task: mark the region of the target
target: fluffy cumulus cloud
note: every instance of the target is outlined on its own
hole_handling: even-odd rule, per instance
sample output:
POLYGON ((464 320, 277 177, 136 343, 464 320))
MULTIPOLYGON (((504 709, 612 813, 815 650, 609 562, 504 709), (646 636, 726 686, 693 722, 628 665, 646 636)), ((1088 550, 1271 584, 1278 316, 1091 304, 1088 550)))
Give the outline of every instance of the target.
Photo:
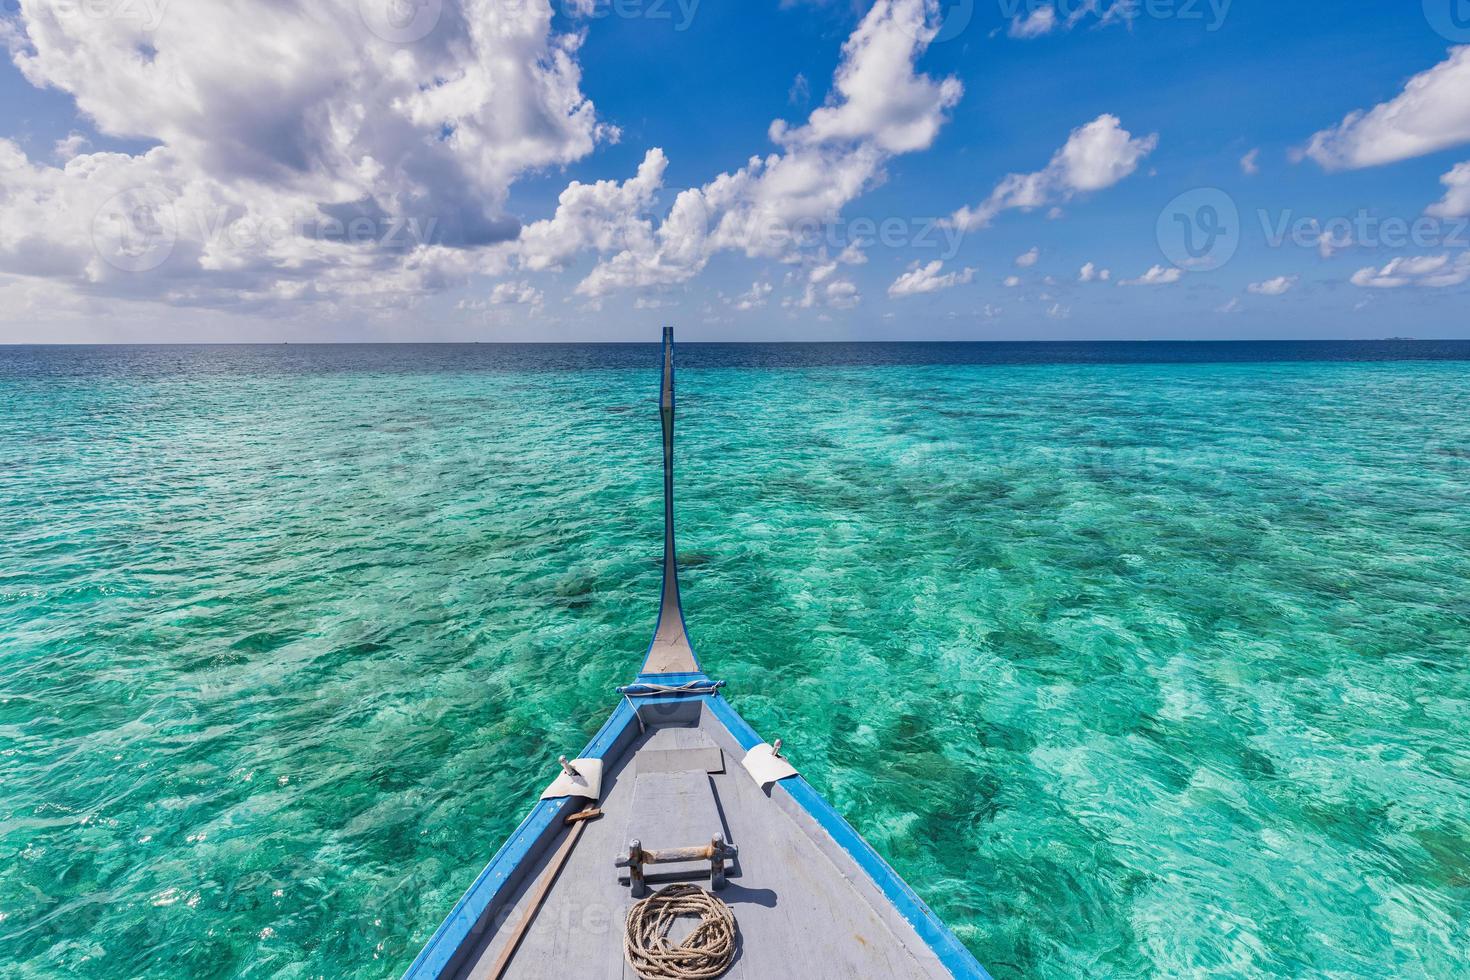
POLYGON ((604 180, 589 184, 573 181, 560 195, 557 208, 551 218, 527 225, 523 230, 517 249, 521 263, 532 270, 561 269, 580 253, 589 250, 604 252, 620 251, 626 248, 649 248, 655 238, 652 211, 656 196, 661 189, 668 161, 662 150, 655 148, 647 152, 635 176, 623 182, 604 180))
POLYGON ((497 284, 492 290, 489 301, 491 305, 525 305, 540 306, 544 300, 544 294, 527 282, 521 281, 510 281, 497 284))
POLYGON ((1411 79, 1398 97, 1367 110, 1352 111, 1338 126, 1313 134, 1303 153, 1328 170, 1356 169, 1397 162, 1470 142, 1470 45, 1453 48, 1445 61, 1411 79))
POLYGON ((1253 294, 1267 296, 1280 296, 1291 290, 1297 283, 1299 277, 1291 276, 1279 276, 1265 281, 1251 284, 1247 287, 1248 291, 1253 294))
MULTIPOLYGON (((3 28, 12 58, 31 83, 69 92, 102 134, 156 144, 143 153, 90 153, 82 136, 57 145, 58 164, 30 159, 14 142, 0 141, 0 273, 63 278, 83 290, 209 306, 289 299, 412 296, 487 275, 506 279, 504 296, 528 295, 518 273, 563 269, 589 251, 598 261, 576 289, 593 300, 617 289, 666 287, 693 278, 721 250, 804 262, 811 233, 837 219, 847 204, 882 181, 890 158, 930 147, 963 91, 956 78, 932 78, 914 70, 940 24, 938 0, 877 0, 845 42, 828 98, 798 125, 775 121, 768 133, 776 149, 658 206, 668 160, 656 147, 628 179, 569 184, 551 216, 524 226, 505 216, 510 187, 526 174, 575 162, 618 133, 600 122, 581 88, 577 35, 554 32, 551 0, 447 0, 414 6, 404 21, 394 0, 276 0, 267 19, 239 4, 169 4, 152 20, 67 16, 68 5, 28 5, 3 28)), ((857 286, 835 274, 820 277, 820 262, 804 284, 803 301, 842 309, 859 302, 857 286)), ((563 13, 587 14, 591 5, 577 2, 563 13)))
POLYGON ((76 4, 26 4, 3 28, 12 60, 30 83, 68 93, 101 134, 153 144, 145 153, 89 152, 81 139, 58 147, 60 166, 30 159, 14 142, 0 141, 0 271, 65 279, 81 290, 206 305, 270 299, 414 294, 498 268, 521 228, 504 213, 510 186, 524 174, 578 160, 616 132, 603 127, 581 89, 577 36, 553 32, 550 0, 456 0, 418 5, 409 19, 394 18, 390 0, 273 0, 267 17, 246 3, 135 4, 136 16, 84 16, 76 4))
POLYGON ((1044 169, 1033 173, 1008 175, 998 184, 989 197, 978 205, 958 210, 950 220, 955 227, 968 231, 987 227, 999 214, 1012 209, 1029 211, 1067 201, 1078 195, 1103 190, 1118 183, 1135 172, 1141 163, 1157 146, 1157 134, 1136 138, 1123 127, 1118 117, 1105 114, 1072 132, 1064 146, 1057 151, 1044 169))
POLYGON ((1040 251, 1039 247, 1033 247, 1015 258, 1014 262, 1016 266, 1020 268, 1029 268, 1035 266, 1039 260, 1040 256, 1040 251))
POLYGON ((1177 267, 1170 267, 1155 265, 1138 278, 1123 280, 1118 285, 1125 286, 1156 286, 1173 284, 1179 282, 1183 277, 1184 271, 1177 267))
POLYGON ((898 298, 936 292, 972 282, 976 272, 976 268, 968 267, 961 270, 942 274, 944 263, 940 260, 934 260, 924 265, 915 262, 888 287, 888 295, 892 298, 898 298))
POLYGON ((734 305, 737 310, 748 311, 764 307, 774 289, 774 285, 764 281, 758 281, 753 283, 749 290, 737 298, 734 305))
POLYGON ((825 249, 812 258, 803 258, 804 271, 790 273, 788 283, 803 281, 804 287, 800 297, 786 297, 782 305, 788 308, 809 309, 823 306, 841 310, 851 310, 861 303, 861 295, 855 283, 839 274, 842 266, 863 264, 867 257, 860 249, 849 247, 835 259, 828 259, 825 249))
POLYGON ((1098 268, 1095 263, 1089 262, 1082 266, 1079 272, 1078 281, 1084 283, 1088 283, 1096 281, 1103 282, 1110 281, 1112 275, 1111 270, 1098 268))
POLYGON ((1382 267, 1369 267, 1361 269, 1350 278, 1353 285, 1363 288, 1388 289, 1415 286, 1429 288, 1446 288, 1463 284, 1470 280, 1470 252, 1464 252, 1454 259, 1447 255, 1396 258, 1382 267))
POLYGON ((1447 189, 1443 199, 1427 209, 1426 213, 1432 217, 1448 219, 1470 217, 1470 162, 1459 164, 1441 178, 1441 182, 1447 189))
MULTIPOLYGON (((779 150, 679 194, 662 222, 638 226, 622 248, 604 257, 576 289, 595 297, 623 288, 676 284, 696 276, 716 253, 730 249, 754 257, 792 258, 813 231, 836 220, 847 204, 883 180, 885 163, 896 155, 928 149, 963 92, 955 78, 937 79, 915 72, 915 63, 938 31, 938 0, 877 0, 845 43, 828 99, 799 127, 777 120, 768 133, 779 150)), ((822 286, 833 306, 855 302, 856 290, 832 281, 822 286)))

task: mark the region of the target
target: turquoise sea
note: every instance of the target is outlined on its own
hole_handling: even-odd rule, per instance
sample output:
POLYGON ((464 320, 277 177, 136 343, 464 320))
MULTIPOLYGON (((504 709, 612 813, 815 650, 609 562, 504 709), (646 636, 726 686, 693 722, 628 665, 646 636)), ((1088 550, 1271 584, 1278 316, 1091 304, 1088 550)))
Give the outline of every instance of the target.
MULTIPOLYGON (((1470 344, 1371 344, 682 347, 678 495, 685 606, 706 666, 757 730, 784 739, 793 760, 999 977, 1446 977, 1470 975, 1470 344)), ((582 747, 639 664, 654 618, 661 536, 656 347, 0 348, 0 976, 11 977, 396 977, 526 810, 559 755, 582 747)))

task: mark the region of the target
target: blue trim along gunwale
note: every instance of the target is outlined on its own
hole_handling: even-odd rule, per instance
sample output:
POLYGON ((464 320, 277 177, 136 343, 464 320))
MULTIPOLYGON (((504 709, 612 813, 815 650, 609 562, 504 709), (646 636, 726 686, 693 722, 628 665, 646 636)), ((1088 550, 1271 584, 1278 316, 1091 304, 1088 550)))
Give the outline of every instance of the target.
MULTIPOLYGON (((801 775, 780 780, 775 786, 788 793, 795 803, 816 821, 868 876, 894 907, 910 924, 924 943, 953 975, 961 980, 993 980, 973 955, 912 889, 822 796, 801 775)), ((762 743, 763 739, 723 697, 715 695, 704 698, 710 710, 742 748, 748 750, 762 743)))
MULTIPOLYGON (((497 852, 424 947, 404 975, 404 980, 437 980, 460 951, 474 928, 497 897, 508 887, 514 873, 526 859, 537 841, 561 818, 571 799, 539 800, 517 829, 497 852)), ((603 759, 636 719, 632 706, 624 698, 578 758, 603 759)))
MULTIPOLYGON (((562 816, 571 800, 565 799, 539 801, 478 876, 403 975, 403 980, 438 980, 464 946, 472 931, 495 901, 512 884, 514 872, 527 860, 536 844, 562 816)), ((578 758, 607 760, 608 754, 631 727, 641 723, 636 708, 709 700, 707 695, 654 695, 639 698, 636 705, 625 696, 578 758)), ((686 675, 658 675, 663 680, 686 675)), ((699 674, 689 676, 695 680, 705 676, 699 674)))

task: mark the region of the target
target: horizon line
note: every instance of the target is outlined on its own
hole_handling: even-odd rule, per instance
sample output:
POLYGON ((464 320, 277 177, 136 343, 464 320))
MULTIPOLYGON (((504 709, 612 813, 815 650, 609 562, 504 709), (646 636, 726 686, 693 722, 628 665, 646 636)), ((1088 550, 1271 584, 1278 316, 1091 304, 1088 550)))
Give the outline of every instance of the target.
MULTIPOLYGON (((679 346, 811 346, 842 345, 916 345, 920 344, 975 345, 1027 344, 1032 345, 1093 344, 1291 344, 1314 343, 1470 343, 1470 337, 1429 338, 1409 337, 1343 338, 1303 338, 1260 339, 1238 338, 1146 338, 1044 339, 1022 340, 983 339, 969 340, 941 339, 761 340, 679 340, 679 346)), ((360 341, 348 340, 313 340, 309 341, 115 341, 0 342, 0 348, 85 347, 210 347, 433 346, 615 346, 658 345, 660 340, 438 340, 433 341, 389 340, 360 341)))

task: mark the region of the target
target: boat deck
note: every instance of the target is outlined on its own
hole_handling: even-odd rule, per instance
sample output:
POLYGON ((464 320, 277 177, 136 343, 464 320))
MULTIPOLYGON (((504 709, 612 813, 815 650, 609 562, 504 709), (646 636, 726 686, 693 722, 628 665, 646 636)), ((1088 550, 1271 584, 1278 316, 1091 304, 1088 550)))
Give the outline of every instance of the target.
MULTIPOLYGON (((645 708, 648 731, 631 730, 632 744, 604 770, 600 819, 589 822, 530 924, 504 976, 528 980, 576 978, 637 978, 623 957, 624 919, 632 901, 625 871, 613 865, 635 837, 649 850, 707 844, 716 832, 740 849, 725 887, 715 893, 733 909, 739 930, 738 953, 727 977, 752 980, 950 977, 950 973, 841 846, 778 783, 762 790, 740 764, 745 752, 726 727, 697 701, 654 723, 645 708)), ((472 949, 453 976, 492 980, 500 954, 538 888, 549 859, 570 830, 558 823, 558 829, 541 843, 541 857, 508 895, 505 907, 492 911, 494 927, 471 939, 472 949)), ((709 888, 708 862, 685 878, 709 888)), ((661 887, 655 875, 677 866, 649 866, 650 888, 661 887)))

